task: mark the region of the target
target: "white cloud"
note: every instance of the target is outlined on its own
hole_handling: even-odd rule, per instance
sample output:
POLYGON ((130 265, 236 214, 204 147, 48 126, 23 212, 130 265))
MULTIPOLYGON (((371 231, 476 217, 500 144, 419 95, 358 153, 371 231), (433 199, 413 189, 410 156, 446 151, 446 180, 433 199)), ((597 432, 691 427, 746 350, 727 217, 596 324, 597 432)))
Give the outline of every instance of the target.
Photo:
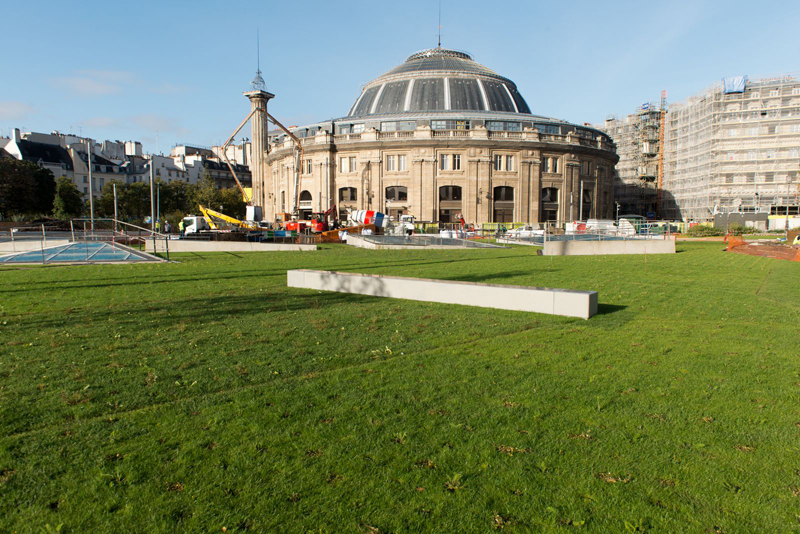
POLYGON ((187 90, 187 87, 180 85, 173 84, 169 82, 163 82, 162 84, 156 87, 150 88, 150 92, 157 94, 175 94, 187 90))
POLYGON ((104 70, 94 69, 87 69, 83 70, 80 70, 76 73, 82 77, 114 84, 136 83, 140 83, 138 78, 134 73, 127 71, 104 70))
POLYGON ((115 128, 124 127, 124 122, 120 120, 111 117, 103 116, 98 116, 100 117, 95 117, 81 121, 80 125, 86 127, 107 128, 115 128))
POLYGON ((84 77, 61 77, 53 80, 57 90, 66 90, 80 96, 103 96, 118 93, 122 90, 119 86, 84 77))
POLYGON ((9 121, 18 121, 23 119, 34 112, 34 108, 22 102, 16 101, 0 101, 0 120, 9 121))
POLYGON ((125 87, 133 85, 140 85, 141 83, 134 73, 126 71, 88 69, 76 71, 75 76, 60 77, 52 80, 57 89, 63 89, 80 96, 102 96, 120 93, 125 87))

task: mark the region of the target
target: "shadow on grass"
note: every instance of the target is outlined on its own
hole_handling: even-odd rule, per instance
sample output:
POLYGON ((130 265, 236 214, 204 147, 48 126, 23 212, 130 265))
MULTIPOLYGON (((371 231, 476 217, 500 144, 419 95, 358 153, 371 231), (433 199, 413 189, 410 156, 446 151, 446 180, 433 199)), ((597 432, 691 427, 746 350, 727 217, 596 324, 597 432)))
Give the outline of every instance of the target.
POLYGON ((481 275, 456 275, 439 279, 444 280, 469 282, 482 283, 492 283, 500 280, 518 277, 523 277, 530 276, 533 271, 531 270, 517 270, 519 271, 497 272, 481 275))
POLYGON ((611 314, 625 310, 627 306, 607 304, 600 303, 598 306, 598 310, 596 315, 607 315, 611 314))

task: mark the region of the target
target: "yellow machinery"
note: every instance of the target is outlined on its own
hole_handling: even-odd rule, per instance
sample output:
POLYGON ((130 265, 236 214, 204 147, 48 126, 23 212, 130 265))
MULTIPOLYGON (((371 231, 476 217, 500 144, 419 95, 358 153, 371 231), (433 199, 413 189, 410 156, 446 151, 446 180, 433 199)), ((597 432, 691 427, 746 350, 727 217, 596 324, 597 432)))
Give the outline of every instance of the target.
POLYGON ((219 230, 219 227, 214 220, 220 220, 228 223, 238 228, 256 230, 260 228, 257 225, 231 217, 222 213, 206 208, 200 204, 199 208, 204 218, 212 230, 219 230))

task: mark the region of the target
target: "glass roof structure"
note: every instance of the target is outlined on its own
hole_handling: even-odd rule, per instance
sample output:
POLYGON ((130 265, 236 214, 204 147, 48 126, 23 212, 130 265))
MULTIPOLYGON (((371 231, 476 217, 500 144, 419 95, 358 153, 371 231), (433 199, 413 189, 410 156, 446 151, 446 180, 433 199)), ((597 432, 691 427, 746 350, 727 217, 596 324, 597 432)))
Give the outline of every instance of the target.
POLYGON ((70 244, 44 248, 45 249, 13 253, 0 257, 0 265, 56 263, 117 263, 158 262, 163 261, 161 258, 120 245, 103 242, 75 242, 70 244))
POLYGON ((415 53, 404 62, 366 85, 351 109, 348 117, 382 116, 412 112, 468 111, 510 113, 531 115, 530 108, 511 80, 474 61, 468 53, 448 49, 436 48, 415 53))

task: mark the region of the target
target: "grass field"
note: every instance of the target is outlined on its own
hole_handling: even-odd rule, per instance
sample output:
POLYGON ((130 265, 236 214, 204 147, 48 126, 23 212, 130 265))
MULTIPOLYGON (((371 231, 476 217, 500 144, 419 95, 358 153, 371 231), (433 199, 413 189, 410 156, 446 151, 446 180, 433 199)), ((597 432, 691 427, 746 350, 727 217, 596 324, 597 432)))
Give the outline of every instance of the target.
POLYGON ((0 269, 0 532, 223 532, 463 532, 797 532, 800 528, 800 264, 721 252, 721 243, 678 243, 678 255, 542 258, 529 248, 454 251, 367 251, 330 245, 315 253, 185 254, 174 264, 0 269), (589 321, 523 313, 287 289, 285 270, 299 267, 600 291, 600 313, 589 321))

